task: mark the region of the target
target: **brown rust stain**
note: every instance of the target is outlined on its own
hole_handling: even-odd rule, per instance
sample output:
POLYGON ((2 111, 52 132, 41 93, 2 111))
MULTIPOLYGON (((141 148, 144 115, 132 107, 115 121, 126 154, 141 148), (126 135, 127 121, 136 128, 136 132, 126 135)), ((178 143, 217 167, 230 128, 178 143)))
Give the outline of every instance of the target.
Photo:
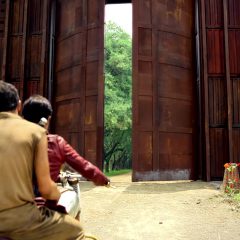
POLYGON ((87 125, 91 125, 93 122, 93 118, 91 112, 89 115, 88 113, 88 117, 87 115, 85 119, 85 124, 87 125))
POLYGON ((173 17, 178 21, 180 21, 182 16, 182 10, 185 3, 185 0, 176 0, 172 2, 171 1, 168 5, 167 3, 167 9, 166 16, 168 20, 170 18, 173 17))
POLYGON ((167 140, 167 156, 168 162, 166 164, 168 169, 172 168, 171 167, 171 163, 172 149, 171 139, 168 137, 167 140))
POLYGON ((146 150, 146 154, 148 159, 151 159, 152 157, 153 152, 152 141, 152 135, 150 135, 150 137, 149 135, 147 139, 146 150))

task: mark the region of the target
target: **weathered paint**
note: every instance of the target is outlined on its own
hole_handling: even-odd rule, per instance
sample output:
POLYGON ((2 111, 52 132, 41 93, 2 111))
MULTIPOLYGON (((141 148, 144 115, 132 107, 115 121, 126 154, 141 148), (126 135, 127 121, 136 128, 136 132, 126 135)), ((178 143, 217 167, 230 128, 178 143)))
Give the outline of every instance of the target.
POLYGON ((195 119, 194 82, 193 67, 194 58, 193 45, 193 33, 194 5, 192 0, 168 0, 170 1, 135 0, 133 3, 133 28, 134 32, 133 37, 133 180, 147 180, 173 179, 177 180, 193 178, 195 153, 194 147, 195 119), (186 169, 190 169, 186 173, 186 169))
POLYGON ((180 179, 181 180, 187 180, 191 179, 191 169, 175 169, 173 170, 155 171, 154 171, 134 172, 133 179, 135 181, 163 181, 180 179))

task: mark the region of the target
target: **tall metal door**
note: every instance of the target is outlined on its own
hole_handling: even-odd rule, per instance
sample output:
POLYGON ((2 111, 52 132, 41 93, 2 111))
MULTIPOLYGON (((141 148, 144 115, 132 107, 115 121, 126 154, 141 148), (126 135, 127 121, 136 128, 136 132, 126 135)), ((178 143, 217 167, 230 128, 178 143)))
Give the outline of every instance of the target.
POLYGON ((56 8, 57 15, 56 22, 56 61, 54 87, 54 95, 55 102, 54 106, 56 123, 55 128, 56 132, 63 136, 87 159, 101 168, 102 164, 103 138, 103 75, 104 37, 104 12, 105 0, 58 0, 56 8))
POLYGON ((158 180, 191 179, 193 176, 194 164, 194 146, 193 142, 194 130, 194 100, 193 96, 194 82, 193 70, 194 58, 193 51, 194 47, 193 43, 194 37, 194 4, 192 0, 133 0, 133 70, 133 180, 158 180))
MULTIPOLYGON (((1 26, 1 30, 4 26, 4 36, 1 42, 3 47, 2 59, 1 76, 4 80, 9 81, 17 87, 20 93, 21 98, 24 99, 33 94, 45 94, 45 82, 48 65, 47 62, 47 50, 48 46, 47 33, 48 26, 49 4, 50 1, 46 0, 17 0, 13 1, 8 0, 0 2, 5 4, 0 7, 2 17, 5 16, 4 24, 1 26)), ((0 40, 2 34, 0 29, 0 40)))
POLYGON ((202 96, 205 101, 202 101, 204 112, 204 128, 205 144, 206 176, 207 180, 222 179, 224 172, 224 163, 229 162, 239 162, 240 154, 240 100, 239 96, 240 88, 240 80, 239 76, 240 72, 239 64, 240 60, 240 20, 239 16, 240 4, 240 0, 201 0, 199 6, 201 33, 201 52, 202 90, 202 96))

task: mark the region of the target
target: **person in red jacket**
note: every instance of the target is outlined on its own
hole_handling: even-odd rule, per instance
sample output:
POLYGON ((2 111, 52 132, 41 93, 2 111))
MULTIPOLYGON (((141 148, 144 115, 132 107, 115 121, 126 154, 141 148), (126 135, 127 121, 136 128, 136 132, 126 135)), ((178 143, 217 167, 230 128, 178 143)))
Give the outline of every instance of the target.
MULTIPOLYGON (((62 166, 66 163, 73 169, 79 173, 88 180, 92 181, 95 185, 100 186, 110 186, 110 181, 104 174, 100 169, 87 160, 80 156, 74 148, 62 137, 56 134, 49 134, 49 132, 47 136, 48 144, 48 154, 50 170, 50 174, 53 181, 57 182, 59 180, 59 176, 62 166)), ((24 102, 23 107, 22 114, 25 119, 31 122, 36 123, 47 129, 48 128, 52 113, 52 107, 50 103, 47 99, 42 96, 38 95, 33 95, 24 102)), ((77 193, 73 191, 66 191, 63 189, 60 200, 59 200, 58 204, 64 206, 66 211, 72 216, 79 220, 81 210, 79 197, 77 193)), ((39 197, 36 185, 35 190, 36 197, 39 197)))
MULTIPOLYGON (((58 179, 61 168, 65 162, 66 163, 85 178, 88 180, 92 181, 95 185, 100 186, 109 185, 110 181, 104 174, 100 169, 87 160, 80 156, 74 148, 62 137, 56 134, 48 134, 48 154, 50 166, 50 172, 52 180, 56 182, 58 179)), ((48 128, 52 113, 52 107, 49 101, 44 97, 40 95, 33 95, 24 102, 22 112, 23 117, 27 120, 35 123, 39 124, 40 120, 44 121, 44 117, 47 121, 43 123, 45 128, 48 129, 48 128)))

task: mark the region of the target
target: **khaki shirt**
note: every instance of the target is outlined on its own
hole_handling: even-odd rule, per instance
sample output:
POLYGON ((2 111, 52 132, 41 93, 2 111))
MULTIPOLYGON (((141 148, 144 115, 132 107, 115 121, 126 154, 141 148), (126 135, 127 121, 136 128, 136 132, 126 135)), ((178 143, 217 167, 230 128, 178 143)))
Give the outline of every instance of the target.
POLYGON ((15 114, 7 112, 0 112, 0 211, 20 206, 26 203, 34 201, 34 197, 32 183, 34 163, 36 148, 39 141, 46 133, 45 129, 37 125, 22 119, 22 118, 15 114))

